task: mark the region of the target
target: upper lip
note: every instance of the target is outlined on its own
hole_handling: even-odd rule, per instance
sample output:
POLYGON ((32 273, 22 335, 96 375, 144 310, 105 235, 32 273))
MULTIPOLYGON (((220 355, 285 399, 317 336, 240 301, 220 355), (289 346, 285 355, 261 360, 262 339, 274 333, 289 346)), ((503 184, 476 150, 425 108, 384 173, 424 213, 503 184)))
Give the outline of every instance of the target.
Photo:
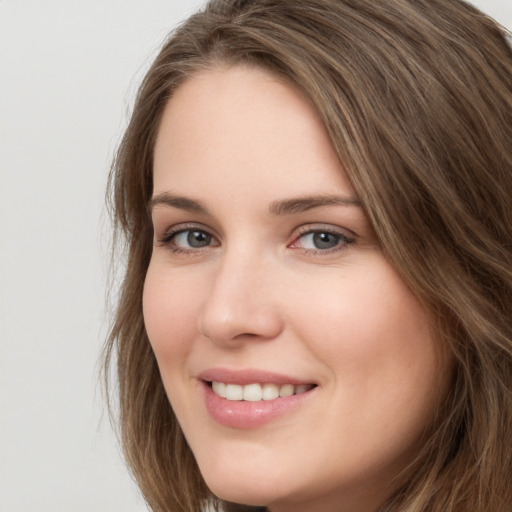
POLYGON ((243 370, 224 368, 211 368, 200 373, 197 378, 207 382, 220 382, 230 384, 247 385, 257 383, 271 383, 280 385, 289 384, 297 385, 314 384, 313 382, 269 371, 254 369, 247 369, 243 370))

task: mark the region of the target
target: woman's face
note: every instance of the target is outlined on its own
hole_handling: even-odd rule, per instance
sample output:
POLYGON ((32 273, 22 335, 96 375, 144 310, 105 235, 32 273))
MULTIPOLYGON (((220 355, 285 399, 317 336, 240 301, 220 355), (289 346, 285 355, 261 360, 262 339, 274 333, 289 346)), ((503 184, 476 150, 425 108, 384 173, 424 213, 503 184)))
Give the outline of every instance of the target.
POLYGON ((449 373, 436 340, 432 337, 425 311, 383 255, 318 116, 303 95, 294 88, 262 70, 234 66, 205 71, 183 84, 167 105, 156 142, 152 210, 155 238, 144 290, 144 319, 167 394, 208 486, 221 498, 247 504, 270 506, 272 511, 374 511, 393 490, 392 480, 415 457, 421 437, 448 385, 449 373))

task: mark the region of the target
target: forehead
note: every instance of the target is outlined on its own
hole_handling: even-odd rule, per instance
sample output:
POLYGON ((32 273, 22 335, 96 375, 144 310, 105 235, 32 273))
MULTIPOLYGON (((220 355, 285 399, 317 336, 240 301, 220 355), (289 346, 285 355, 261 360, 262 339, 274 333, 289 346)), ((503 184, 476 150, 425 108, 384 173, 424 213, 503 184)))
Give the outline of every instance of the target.
POLYGON ((341 185, 346 193, 352 190, 319 115, 298 88, 263 70, 252 67, 235 66, 209 69, 189 79, 179 87, 166 106, 155 145, 154 172, 155 194, 180 188, 180 193, 194 193, 199 187, 212 190, 222 184, 224 192, 259 189, 263 183, 276 189, 288 187, 288 196, 310 192, 312 186, 316 193, 330 193, 341 185))

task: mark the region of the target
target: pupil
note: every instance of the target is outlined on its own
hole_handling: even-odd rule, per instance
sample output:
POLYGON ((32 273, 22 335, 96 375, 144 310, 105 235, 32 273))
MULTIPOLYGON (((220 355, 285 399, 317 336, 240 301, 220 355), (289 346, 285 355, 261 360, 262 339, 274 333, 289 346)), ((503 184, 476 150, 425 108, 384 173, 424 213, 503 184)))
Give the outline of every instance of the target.
POLYGON ((327 249, 332 248, 336 246, 338 242, 338 237, 330 233, 315 233, 313 239, 314 245, 319 249, 327 249))
POLYGON ((209 245, 211 236, 206 233, 199 231, 191 231, 188 233, 187 240, 188 244, 192 247, 203 247, 209 245))

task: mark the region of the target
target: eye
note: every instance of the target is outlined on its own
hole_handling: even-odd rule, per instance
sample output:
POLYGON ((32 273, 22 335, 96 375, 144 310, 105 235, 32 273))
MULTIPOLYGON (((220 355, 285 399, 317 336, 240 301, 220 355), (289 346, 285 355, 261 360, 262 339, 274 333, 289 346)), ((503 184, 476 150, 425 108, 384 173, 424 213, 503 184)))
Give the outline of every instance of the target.
POLYGON ((313 232, 307 234, 300 237, 301 247, 308 249, 331 249, 335 247, 339 244, 341 237, 329 232, 313 232))
POLYGON ((212 246, 218 246, 219 244, 215 237, 206 230, 195 228, 188 229, 178 228, 166 233, 160 241, 161 244, 168 247, 173 251, 178 252, 188 252, 198 250, 212 246))
POLYGON ((212 235, 204 231, 196 230, 186 230, 188 231, 183 231, 174 235, 173 239, 172 239, 175 245, 182 248, 200 248, 205 247, 211 245, 212 239, 212 235))
POLYGON ((296 248, 314 252, 327 252, 340 250, 353 243, 353 239, 340 232, 334 230, 320 229, 308 229, 308 230, 299 235, 290 246, 292 248, 296 248))

